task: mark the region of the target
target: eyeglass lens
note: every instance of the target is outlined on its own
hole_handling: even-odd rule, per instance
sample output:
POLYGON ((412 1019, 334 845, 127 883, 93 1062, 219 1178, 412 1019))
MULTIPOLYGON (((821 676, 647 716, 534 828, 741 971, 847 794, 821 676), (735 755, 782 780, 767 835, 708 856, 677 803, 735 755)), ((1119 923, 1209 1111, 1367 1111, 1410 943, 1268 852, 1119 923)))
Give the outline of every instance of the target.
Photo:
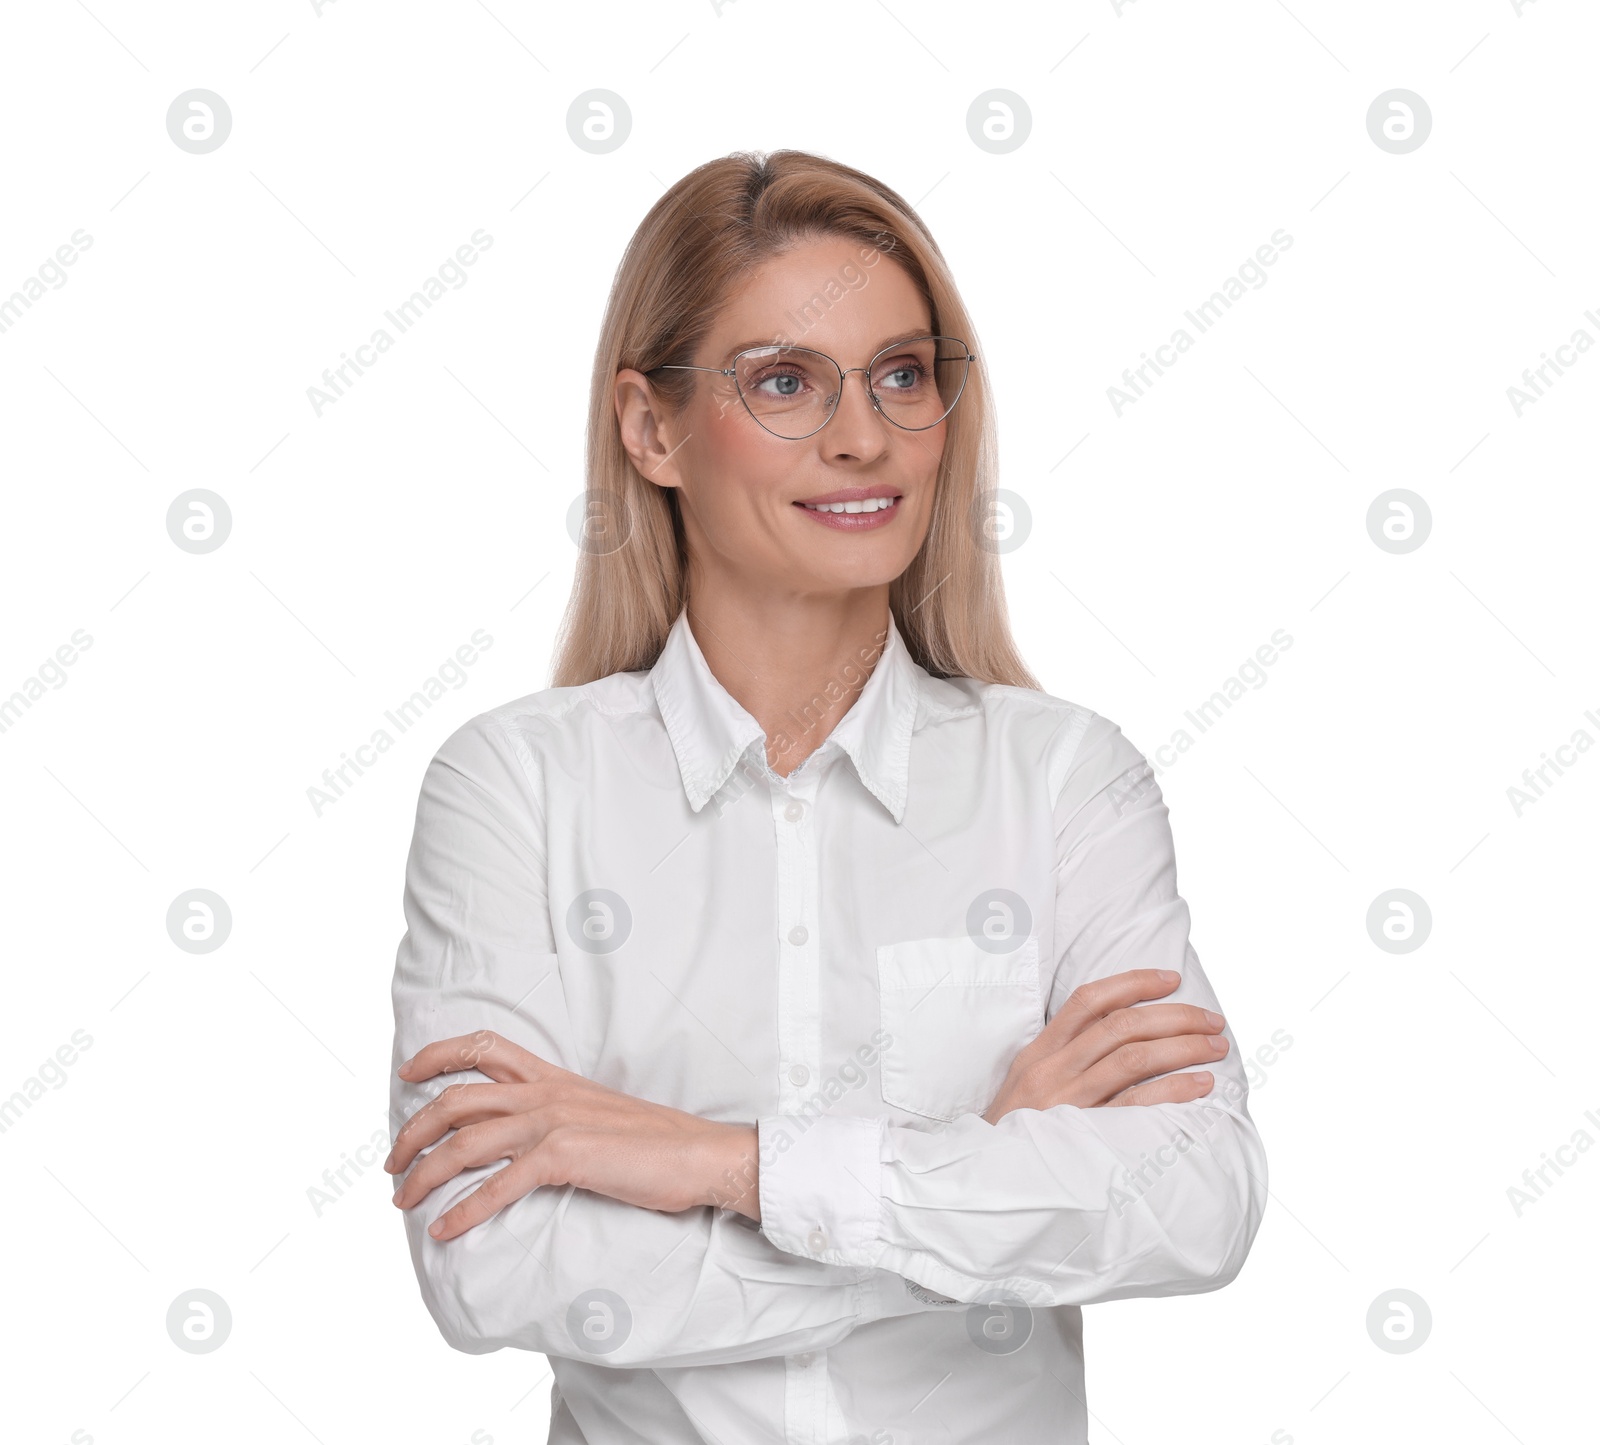
MULTIPOLYGON (((769 346, 746 351, 734 359, 735 375, 741 396, 757 421, 779 436, 801 440, 826 424, 839 400, 842 373, 836 363, 824 353, 797 346, 769 346)), ((883 417, 906 430, 923 430, 935 425, 951 411, 963 391, 970 363, 966 343, 954 338, 930 336, 897 343, 872 360, 867 383, 883 417)))

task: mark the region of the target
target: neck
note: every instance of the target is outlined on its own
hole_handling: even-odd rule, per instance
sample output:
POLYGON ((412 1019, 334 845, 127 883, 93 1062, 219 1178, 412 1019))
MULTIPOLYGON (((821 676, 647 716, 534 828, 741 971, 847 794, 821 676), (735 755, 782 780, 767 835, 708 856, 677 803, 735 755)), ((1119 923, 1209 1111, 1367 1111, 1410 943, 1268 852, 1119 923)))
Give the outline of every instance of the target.
POLYGON ((713 586, 696 589, 689 599, 687 621, 712 673, 729 694, 759 722, 767 738, 767 761, 774 771, 786 777, 820 746, 858 698, 885 645, 890 616, 887 583, 833 594, 749 596, 713 586))

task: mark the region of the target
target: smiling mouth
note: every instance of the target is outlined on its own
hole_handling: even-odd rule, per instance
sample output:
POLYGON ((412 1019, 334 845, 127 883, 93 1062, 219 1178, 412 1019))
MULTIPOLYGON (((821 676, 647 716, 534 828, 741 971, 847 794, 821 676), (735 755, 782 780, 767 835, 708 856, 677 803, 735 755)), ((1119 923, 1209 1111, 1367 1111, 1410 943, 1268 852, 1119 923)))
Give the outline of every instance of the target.
POLYGON ((871 513, 889 510, 899 503, 900 495, 892 497, 869 498, 857 501, 813 503, 797 502, 796 505, 811 511, 837 514, 852 513, 871 513))

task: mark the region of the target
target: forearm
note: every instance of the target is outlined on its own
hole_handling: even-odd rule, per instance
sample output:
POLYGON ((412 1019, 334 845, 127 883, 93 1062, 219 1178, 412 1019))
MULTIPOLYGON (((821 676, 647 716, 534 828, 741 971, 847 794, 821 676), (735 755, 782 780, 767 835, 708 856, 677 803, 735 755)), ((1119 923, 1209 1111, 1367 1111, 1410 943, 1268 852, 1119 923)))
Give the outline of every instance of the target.
POLYGON ((406 1214, 406 1228, 423 1298, 442 1335, 454 1348, 476 1354, 511 1346, 618 1367, 670 1367, 732 1362, 827 1349, 870 1320, 927 1309, 896 1275, 867 1265, 825 1264, 797 1258, 776 1247, 738 1213, 707 1205, 673 1214, 637 1207, 571 1185, 544 1187, 512 1202, 486 1222, 443 1244, 426 1235, 428 1225, 496 1171, 486 1166, 465 1171, 437 1189, 406 1214))
MULTIPOLYGON (((1260 1221, 1266 1194, 1265 1155, 1251 1120, 1222 1100, 1140 1107, 1020 1109, 992 1125, 972 1114, 930 1131, 881 1121, 828 1116, 813 1122, 785 1154, 762 1158, 763 1231, 776 1245, 807 1258, 885 1268, 956 1299, 977 1302, 1003 1289, 1036 1306, 1078 1304, 1134 1296, 1197 1293, 1227 1284, 1242 1266, 1260 1221)), ((776 1138, 803 1120, 761 1120, 762 1136, 776 1138)))

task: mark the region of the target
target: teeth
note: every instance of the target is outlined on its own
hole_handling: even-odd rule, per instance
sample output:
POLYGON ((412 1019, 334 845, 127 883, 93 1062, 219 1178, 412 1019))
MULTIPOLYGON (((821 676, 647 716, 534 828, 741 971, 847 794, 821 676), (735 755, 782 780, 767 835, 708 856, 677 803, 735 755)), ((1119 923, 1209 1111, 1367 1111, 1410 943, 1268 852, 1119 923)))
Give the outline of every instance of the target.
POLYGON ((888 509, 896 503, 897 498, 882 497, 884 498, 869 498, 862 501, 840 502, 824 504, 810 504, 802 503, 807 509, 822 512, 847 513, 870 513, 888 509))

